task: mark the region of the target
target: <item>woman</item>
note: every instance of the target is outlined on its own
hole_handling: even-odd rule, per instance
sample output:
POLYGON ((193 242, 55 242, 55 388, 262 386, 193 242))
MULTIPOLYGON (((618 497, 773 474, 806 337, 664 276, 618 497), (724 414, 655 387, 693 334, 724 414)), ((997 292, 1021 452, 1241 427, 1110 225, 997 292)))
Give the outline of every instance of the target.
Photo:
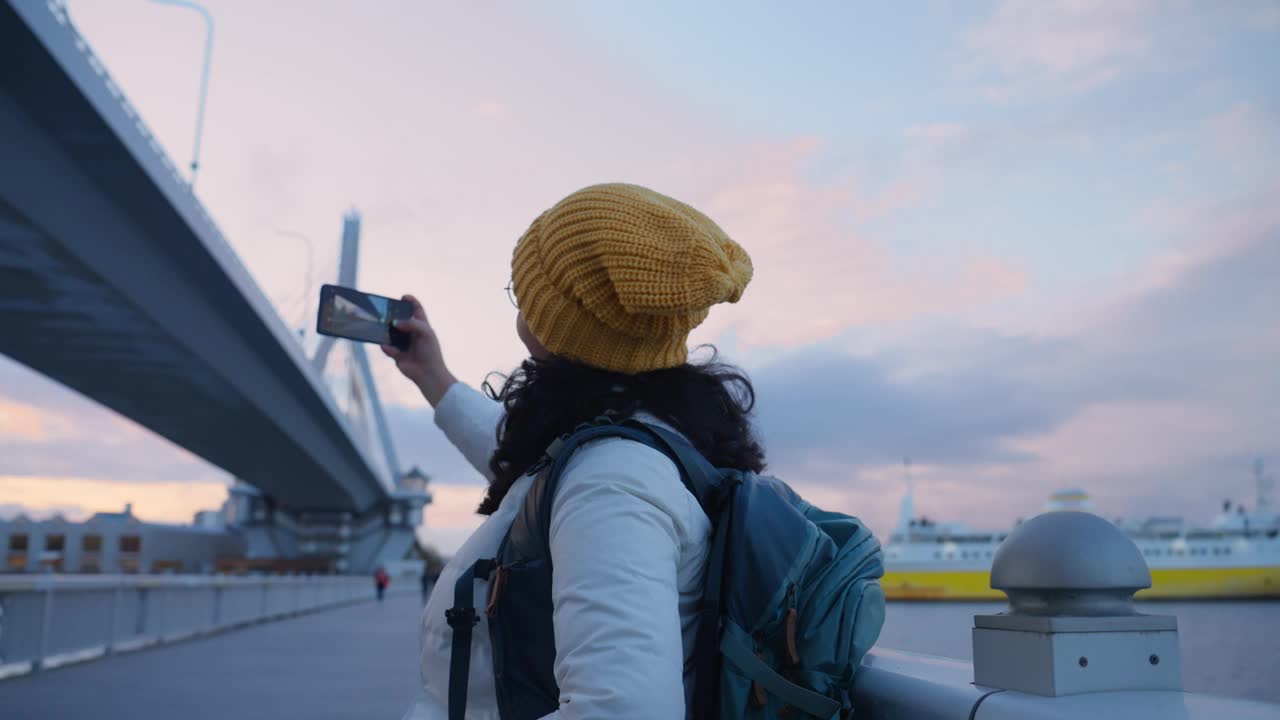
MULTIPOLYGON (((531 355, 496 391, 486 383, 488 397, 458 382, 445 364, 439 340, 416 299, 414 317, 398 326, 414 337, 409 351, 383 348, 435 409, 435 423, 490 483, 479 513, 489 516, 440 574, 441 587, 452 588, 460 572, 478 559, 493 557, 532 481, 525 473, 556 437, 591 419, 610 413, 663 425, 682 434, 716 466, 762 471, 765 456, 752 435, 748 417, 755 397, 749 381, 738 371, 715 362, 687 363, 687 337, 716 303, 737 301, 752 276, 750 257, 712 221, 689 206, 645 188, 616 184, 589 187, 569 196, 535 220, 515 246, 511 287, 519 311, 515 329, 531 355)), ((552 592, 556 651, 554 672, 561 699, 557 718, 684 718, 687 675, 710 523, 667 456, 632 440, 613 438, 587 445, 575 453, 562 475, 553 505, 550 542, 554 571, 552 592)), ((444 619, 452 593, 434 593, 424 613, 421 632, 421 670, 426 693, 414 717, 446 718, 452 631, 444 619)), ((483 621, 474 628, 467 718, 498 718, 488 630, 483 621)), ((477 597, 485 597, 488 589, 478 582, 477 597)))

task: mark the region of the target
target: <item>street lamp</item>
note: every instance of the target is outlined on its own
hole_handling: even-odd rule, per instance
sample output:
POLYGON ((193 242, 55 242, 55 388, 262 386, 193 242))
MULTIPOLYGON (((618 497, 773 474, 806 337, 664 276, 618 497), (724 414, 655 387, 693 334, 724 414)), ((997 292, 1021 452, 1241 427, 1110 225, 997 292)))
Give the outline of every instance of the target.
POLYGON ((190 187, 194 189, 194 183, 199 165, 199 156, 203 124, 203 118, 205 106, 213 41, 213 19, 208 10, 196 3, 189 0, 151 0, 156 3, 191 9, 199 13, 205 21, 206 27, 206 37, 199 98, 198 103, 193 156, 191 163, 191 172, 190 187))

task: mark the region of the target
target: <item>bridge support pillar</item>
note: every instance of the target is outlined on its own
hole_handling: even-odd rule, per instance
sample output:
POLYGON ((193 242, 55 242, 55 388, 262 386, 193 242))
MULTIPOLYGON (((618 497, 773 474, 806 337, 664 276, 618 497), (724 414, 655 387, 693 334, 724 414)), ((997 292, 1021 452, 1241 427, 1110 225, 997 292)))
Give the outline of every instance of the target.
POLYGON ((313 511, 296 511, 279 505, 250 486, 238 482, 233 488, 229 524, 245 537, 250 566, 274 560, 282 567, 323 570, 347 574, 372 573, 378 566, 404 558, 416 541, 415 533, 422 520, 422 509, 430 500, 430 494, 423 490, 393 492, 389 498, 363 513, 313 511))

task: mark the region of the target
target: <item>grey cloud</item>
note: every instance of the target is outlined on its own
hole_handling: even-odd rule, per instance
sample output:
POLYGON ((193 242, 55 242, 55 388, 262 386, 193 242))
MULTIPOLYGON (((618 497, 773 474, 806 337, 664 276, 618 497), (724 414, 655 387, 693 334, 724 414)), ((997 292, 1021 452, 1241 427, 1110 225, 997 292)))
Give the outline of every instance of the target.
POLYGON ((473 468, 435 425, 432 409, 423 401, 420 406, 389 404, 384 408, 400 464, 406 470, 415 465, 430 476, 433 482, 449 484, 479 484, 485 482, 482 476, 473 468))
MULTIPOLYGON (((803 349, 754 373, 760 426, 774 456, 787 461, 810 451, 848 459, 855 465, 883 465, 907 457, 930 463, 961 464, 1028 461, 1035 458, 1008 448, 1007 439, 1050 431, 1092 402, 1170 397, 1186 387, 1177 380, 1158 378, 1141 369, 1121 364, 1083 363, 1084 342, 1006 336, 989 331, 974 330, 968 341, 986 345, 985 349, 942 370, 903 379, 894 377, 910 351, 867 357, 852 356, 828 346, 803 349)), ((921 352, 946 352, 932 347, 921 352)))
POLYGON ((820 347, 802 350, 752 374, 757 393, 759 426, 772 459, 785 463, 812 453, 860 464, 877 465, 896 461, 907 455, 934 462, 968 462, 1016 459, 994 443, 1009 432, 1044 425, 1047 409, 1021 399, 1006 377, 952 377, 903 382, 891 379, 892 368, 881 358, 854 357, 820 347), (995 409, 990 396, 1016 399, 995 409))
MULTIPOLYGON (((1280 436, 1257 432, 1258 425, 1280 418, 1280 257, 1280 234, 1270 234, 1192 269, 1172 284, 1116 305, 1099 323, 1075 335, 1055 339, 1009 336, 982 330, 950 333, 942 343, 922 342, 876 356, 854 356, 838 349, 839 342, 803 348, 752 372, 758 395, 758 421, 775 465, 785 467, 814 456, 844 464, 851 469, 895 463, 905 456, 931 463, 955 466, 1031 462, 1039 458, 1011 449, 1009 440, 1049 432, 1096 403, 1133 401, 1179 401, 1237 418, 1242 444, 1257 444, 1256 453, 1280 458, 1280 436), (929 374, 903 376, 899 369, 912 364, 912 353, 931 353, 929 374), (948 344, 959 349, 953 362, 947 360, 948 344)), ((1244 460, 1233 446, 1216 459, 1188 457, 1186 466, 1220 473, 1244 460)), ((1152 484, 1137 476, 1123 479, 1136 488, 1152 484)))

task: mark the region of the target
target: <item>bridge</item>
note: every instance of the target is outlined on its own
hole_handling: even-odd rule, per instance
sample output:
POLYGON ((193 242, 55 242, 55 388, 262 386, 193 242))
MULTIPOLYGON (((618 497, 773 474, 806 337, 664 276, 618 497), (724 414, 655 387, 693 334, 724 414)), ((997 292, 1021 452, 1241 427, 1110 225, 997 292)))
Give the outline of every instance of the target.
MULTIPOLYGON (((0 351, 146 427, 226 471, 253 488, 246 515, 266 530, 250 537, 250 549, 263 554, 330 553, 345 569, 364 570, 381 554, 403 553, 427 496, 396 493, 398 472, 362 347, 354 350, 365 394, 372 400, 383 453, 363 442, 325 385, 322 364, 309 360, 197 198, 58 3, 41 0, 8 0, 0 4, 0 351)), ((349 216, 344 232, 344 254, 354 255, 360 221, 349 216)), ((354 278, 353 262, 343 272, 354 278)))

